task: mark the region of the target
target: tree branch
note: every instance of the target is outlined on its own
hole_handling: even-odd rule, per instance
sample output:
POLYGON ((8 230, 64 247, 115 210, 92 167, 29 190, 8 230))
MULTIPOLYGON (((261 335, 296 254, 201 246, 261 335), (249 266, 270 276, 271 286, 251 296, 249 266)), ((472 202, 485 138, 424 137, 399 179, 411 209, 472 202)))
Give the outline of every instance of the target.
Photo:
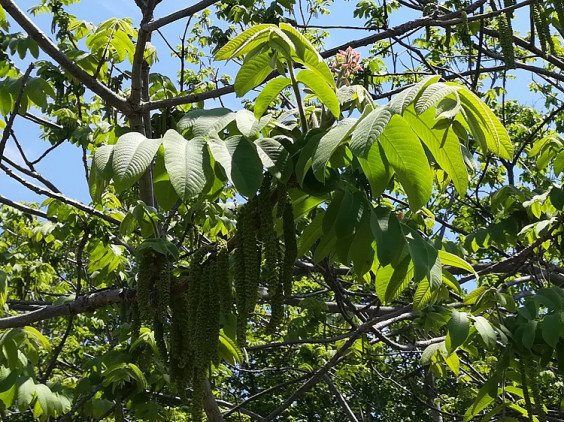
POLYGON ((28 181, 22 177, 16 174, 9 168, 3 164, 0 164, 0 168, 9 176, 37 194, 46 196, 60 201, 76 208, 86 213, 100 218, 114 225, 119 225, 121 222, 107 215, 102 212, 80 202, 69 198, 63 195, 41 187, 34 184, 28 181))
POLYGON ((20 104, 24 93, 27 81, 35 66, 32 62, 29 66, 25 73, 20 80, 21 82, 21 87, 15 102, 14 107, 7 121, 6 126, 3 131, 2 137, 0 140, 0 163, 1 163, 6 145, 12 130, 13 125, 16 117, 19 113, 20 104))
POLYGON ((148 23, 142 24, 141 27, 142 31, 151 32, 176 21, 193 15, 218 2, 218 0, 203 0, 193 5, 148 23))
POLYGON ((74 77, 109 104, 128 116, 132 110, 127 100, 117 95, 110 89, 80 67, 60 50, 24 13, 16 4, 13 0, 0 0, 0 4, 5 10, 37 44, 41 49, 74 77))
POLYGON ((264 418, 263 422, 275 420, 279 416, 300 397, 312 388, 327 374, 329 370, 337 364, 344 355, 347 350, 366 332, 373 328, 377 329, 381 329, 399 321, 416 317, 420 313, 416 312, 406 312, 383 321, 377 322, 381 319, 380 317, 372 318, 358 327, 348 340, 336 352, 328 362, 319 369, 287 399, 277 408, 264 418))

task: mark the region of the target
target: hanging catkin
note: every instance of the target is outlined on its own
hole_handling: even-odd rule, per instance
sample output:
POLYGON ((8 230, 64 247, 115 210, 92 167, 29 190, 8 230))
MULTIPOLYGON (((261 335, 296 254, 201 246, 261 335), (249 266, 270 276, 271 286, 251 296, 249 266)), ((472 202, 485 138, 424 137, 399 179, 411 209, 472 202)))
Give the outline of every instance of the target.
POLYGON ((260 220, 260 234, 264 251, 264 263, 262 271, 262 275, 267 287, 271 306, 271 315, 268 328, 268 332, 274 332, 282 319, 283 315, 283 298, 284 294, 279 273, 279 248, 274 225, 270 186, 270 177, 265 177, 258 199, 258 204, 260 220))

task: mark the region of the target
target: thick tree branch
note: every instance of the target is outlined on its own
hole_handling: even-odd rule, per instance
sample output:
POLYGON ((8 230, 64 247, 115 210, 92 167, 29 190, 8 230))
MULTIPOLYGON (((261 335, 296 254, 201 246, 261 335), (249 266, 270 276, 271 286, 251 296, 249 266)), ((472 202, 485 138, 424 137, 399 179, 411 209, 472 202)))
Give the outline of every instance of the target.
POLYGON ((123 288, 115 290, 107 290, 90 294, 83 296, 72 302, 60 305, 50 306, 28 313, 20 315, 0 318, 0 329, 4 329, 22 327, 44 320, 64 316, 75 315, 88 312, 92 312, 99 308, 114 304, 131 302, 135 300, 136 296, 136 290, 129 288, 123 288))
POLYGON ((42 218, 53 221, 57 221, 56 218, 50 217, 43 211, 18 203, 8 199, 1 195, 0 196, 0 203, 18 210, 25 214, 36 216, 42 218))

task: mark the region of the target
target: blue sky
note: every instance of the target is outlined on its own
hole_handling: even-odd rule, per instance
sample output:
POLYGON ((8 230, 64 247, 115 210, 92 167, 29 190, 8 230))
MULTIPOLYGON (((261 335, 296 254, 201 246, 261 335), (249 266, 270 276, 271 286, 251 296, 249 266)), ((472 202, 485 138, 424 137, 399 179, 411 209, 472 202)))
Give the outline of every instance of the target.
MULTIPOLYGON (((90 203, 80 149, 66 142, 38 165, 36 169, 50 180, 66 195, 86 203, 90 203)), ((133 0, 104 0, 92 1, 84 0, 68 9, 79 19, 99 23, 113 17, 132 17, 136 26, 141 16, 133 0)), ((39 137, 40 133, 35 125, 19 117, 14 128, 29 158, 35 159, 50 145, 39 137)), ((311 22, 327 25, 360 25, 361 21, 353 19, 355 1, 349 2, 337 0, 331 8, 331 14, 311 22)), ((528 85, 531 81, 531 76, 524 72, 512 72, 518 76, 517 80, 508 82, 509 98, 516 98, 528 105, 542 106, 542 100, 529 92, 528 85)), ((41 201, 40 198, 3 174, 0 174, 0 194, 17 201, 41 201)), ((153 71, 171 75, 168 69, 177 69, 177 62, 171 57, 159 36, 154 36, 153 41, 160 53, 159 62, 154 66, 153 71)), ((328 48, 341 44, 349 40, 366 36, 367 32, 355 30, 333 30, 327 44, 328 48)), ((181 7, 185 7, 188 3, 166 0, 156 8, 155 17, 166 15, 181 7)), ((184 22, 180 22, 164 29, 163 32, 174 44, 183 28, 184 22)), ((46 33, 50 34, 50 17, 41 14, 33 19, 46 33)), ((22 161, 14 144, 9 141, 5 152, 7 156, 17 161, 22 161)), ((396 13, 392 15, 392 26, 417 16, 412 14, 396 13)), ((225 99, 226 106, 237 109, 240 101, 232 95, 225 99)), ((36 4, 38 0, 22 0, 17 3, 23 9, 28 9, 36 4)), ((526 15, 517 15, 517 28, 529 20, 526 15)), ((216 101, 208 101, 206 107, 218 106, 216 101)), ((20 28, 12 23, 11 32, 19 32, 20 28)), ((366 53, 367 49, 360 49, 361 53, 366 53)), ((25 63, 18 63, 24 69, 25 63)), ((29 110, 37 114, 38 110, 29 110)), ((224 73, 230 72, 230 67, 224 73)))

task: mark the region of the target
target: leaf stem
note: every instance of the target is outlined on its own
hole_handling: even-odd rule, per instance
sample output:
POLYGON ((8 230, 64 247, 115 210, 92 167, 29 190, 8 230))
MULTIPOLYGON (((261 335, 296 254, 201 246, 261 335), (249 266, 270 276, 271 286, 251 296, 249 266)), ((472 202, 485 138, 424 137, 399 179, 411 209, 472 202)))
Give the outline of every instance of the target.
POLYGON ((300 116, 302 130, 305 136, 306 132, 307 134, 308 128, 307 121, 304 108, 302 101, 301 96, 296 78, 294 72, 293 64, 290 62, 288 62, 288 70, 292 84, 293 89, 295 94, 299 112, 300 116))

